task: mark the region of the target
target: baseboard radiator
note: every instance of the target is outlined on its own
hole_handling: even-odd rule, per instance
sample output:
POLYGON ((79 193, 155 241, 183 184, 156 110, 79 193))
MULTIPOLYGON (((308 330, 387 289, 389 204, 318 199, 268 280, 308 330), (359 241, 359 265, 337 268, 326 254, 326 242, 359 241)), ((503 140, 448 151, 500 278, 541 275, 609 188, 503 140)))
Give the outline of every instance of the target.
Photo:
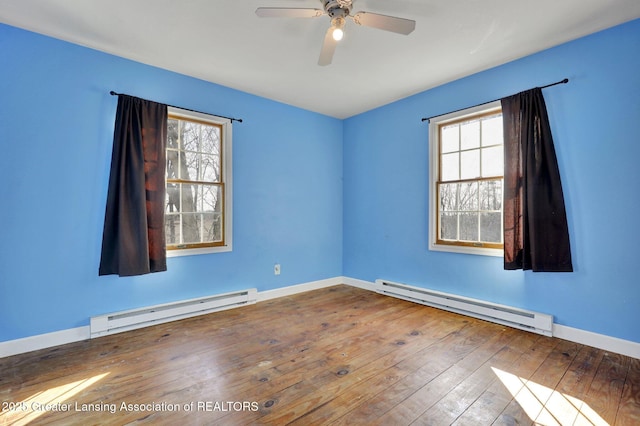
POLYGON ((378 279, 375 283, 376 292, 402 299, 457 313, 532 332, 552 337, 553 323, 553 316, 549 315, 465 297, 378 279))
POLYGON ((90 319, 90 326, 91 338, 103 336, 154 325, 210 313, 256 303, 257 297, 257 289, 249 289, 239 291, 164 304, 97 316, 90 319))

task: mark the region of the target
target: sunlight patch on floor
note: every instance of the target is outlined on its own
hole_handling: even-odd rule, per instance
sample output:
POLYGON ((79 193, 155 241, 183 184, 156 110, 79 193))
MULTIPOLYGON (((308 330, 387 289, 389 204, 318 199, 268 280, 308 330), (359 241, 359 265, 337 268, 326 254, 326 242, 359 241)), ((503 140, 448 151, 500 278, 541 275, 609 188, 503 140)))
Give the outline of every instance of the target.
POLYGON ((492 367, 494 372, 532 421, 537 425, 610 425, 605 421, 586 403, 579 399, 499 369, 492 367))
POLYGON ((12 402, 9 410, 4 411, 0 415, 0 424, 14 425, 19 426, 27 424, 44 414, 63 411, 74 411, 73 403, 64 403, 71 398, 90 386, 107 376, 109 372, 48 389, 37 393, 22 401, 12 402), (66 407, 70 408, 65 410, 66 407))

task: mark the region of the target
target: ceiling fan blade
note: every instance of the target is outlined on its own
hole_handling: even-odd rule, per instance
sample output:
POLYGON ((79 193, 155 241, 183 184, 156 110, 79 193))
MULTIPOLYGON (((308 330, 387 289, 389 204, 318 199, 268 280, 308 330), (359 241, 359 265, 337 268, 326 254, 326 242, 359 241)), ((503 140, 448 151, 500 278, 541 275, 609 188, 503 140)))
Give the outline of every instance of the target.
POLYGON ((334 53, 338 42, 334 39, 332 33, 333 29, 331 26, 327 31, 324 39, 320 55, 318 62, 318 65, 325 66, 331 64, 334 53))
POLYGON ((388 31, 406 35, 410 34, 415 28, 416 22, 413 20, 372 13, 366 12, 358 12, 353 17, 354 22, 359 25, 365 26, 388 31))
POLYGON ((309 8, 294 8, 258 7, 255 12, 257 16, 262 17, 273 17, 296 18, 318 17, 323 15, 325 12, 319 9, 309 8))

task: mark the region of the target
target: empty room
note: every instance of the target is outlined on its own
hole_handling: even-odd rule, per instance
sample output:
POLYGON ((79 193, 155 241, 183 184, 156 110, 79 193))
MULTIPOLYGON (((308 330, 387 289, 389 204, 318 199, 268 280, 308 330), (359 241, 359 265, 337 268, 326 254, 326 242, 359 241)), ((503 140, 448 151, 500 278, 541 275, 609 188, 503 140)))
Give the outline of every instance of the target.
POLYGON ((636 272, 640 203, 640 2, 634 0, 498 1, 263 0, 167 1, 0 0, 0 387, 0 425, 172 424, 269 425, 635 425, 640 424, 640 272, 636 272))

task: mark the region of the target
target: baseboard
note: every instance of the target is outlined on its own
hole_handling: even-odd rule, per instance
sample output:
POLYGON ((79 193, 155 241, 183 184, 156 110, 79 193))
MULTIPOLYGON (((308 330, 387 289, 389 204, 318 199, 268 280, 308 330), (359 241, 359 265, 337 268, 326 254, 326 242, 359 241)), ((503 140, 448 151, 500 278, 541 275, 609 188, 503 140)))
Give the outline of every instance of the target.
POLYGON ((90 338, 90 326, 81 327, 63 330, 44 334, 36 335, 4 342, 0 342, 0 358, 19 354, 69 343, 85 340, 90 338))
POLYGON ((257 295, 257 302, 260 302, 277 298, 284 297, 300 293, 319 289, 337 285, 344 283, 344 277, 335 277, 331 278, 310 282, 274 289, 273 290, 259 291, 257 295))
POLYGON ((640 359, 640 343, 630 341, 605 335, 599 334, 554 323, 553 328, 553 336, 562 339, 594 347, 616 353, 640 359))
POLYGON ((366 290, 373 291, 375 291, 375 283, 363 280, 347 277, 341 277, 342 279, 342 283, 348 285, 366 290))
MULTIPOLYGON (((85 326, 76 328, 58 331, 4 342, 0 342, 0 358, 83 340, 90 339, 90 326, 85 326)), ((640 343, 591 332, 553 323, 553 336, 562 339, 586 345, 640 359, 640 343)), ((257 303, 264 301, 337 285, 343 284, 375 292, 375 283, 367 281, 348 277, 341 276, 332 278, 299 284, 276 289, 257 292, 257 303)))

